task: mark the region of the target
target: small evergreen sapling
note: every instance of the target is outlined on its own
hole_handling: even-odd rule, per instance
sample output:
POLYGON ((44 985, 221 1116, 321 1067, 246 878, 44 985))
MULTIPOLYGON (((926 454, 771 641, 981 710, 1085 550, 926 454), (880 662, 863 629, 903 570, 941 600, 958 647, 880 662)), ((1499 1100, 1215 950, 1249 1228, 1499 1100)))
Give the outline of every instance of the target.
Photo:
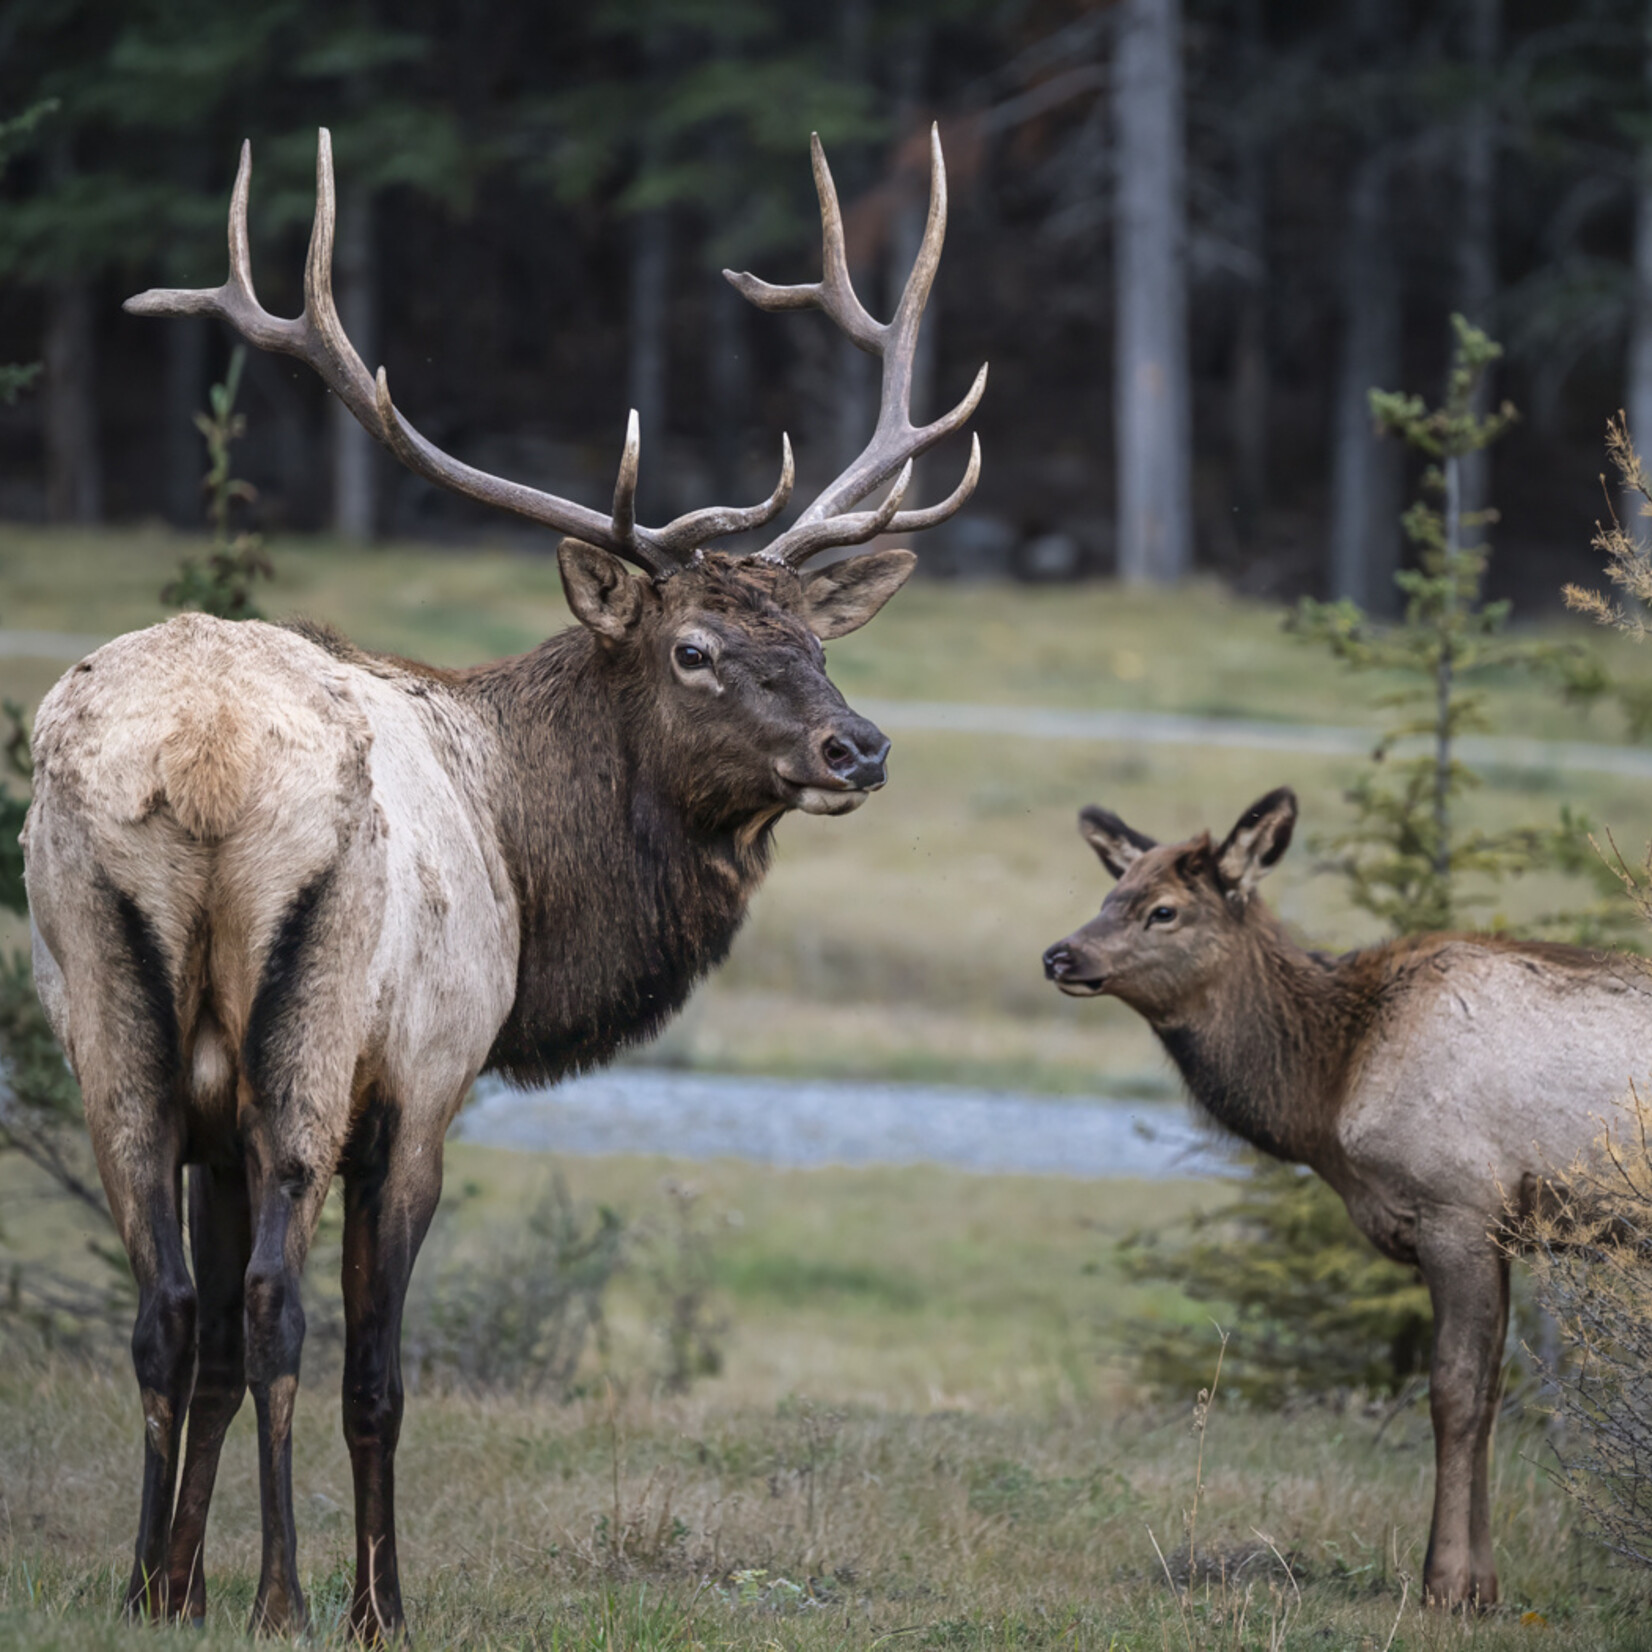
POLYGON ((245 434, 246 416, 234 410, 245 359, 245 347, 235 346, 224 382, 211 386, 208 411, 195 413, 195 422, 206 441, 210 464, 202 483, 212 530, 212 548, 203 566, 191 557, 181 560, 178 577, 161 590, 162 603, 234 620, 263 618, 251 597, 256 581, 274 576, 258 532, 233 528, 236 505, 251 505, 258 497, 252 484, 231 475, 231 446, 245 434))
POLYGON ((1501 348, 1459 316, 1452 317, 1457 340, 1443 405, 1430 410, 1418 396, 1373 390, 1370 407, 1379 426, 1424 456, 1423 493, 1402 518, 1418 565, 1395 576, 1406 605, 1400 624, 1378 626, 1352 602, 1321 603, 1305 598, 1286 623, 1303 639, 1319 642, 1351 670, 1386 672, 1397 683, 1377 701, 1395 714, 1374 745, 1372 765, 1347 790, 1354 824, 1324 843, 1356 906, 1381 919, 1396 936, 1457 927, 1506 878, 1547 868, 1595 880, 1599 898, 1585 910, 1552 915, 1543 926, 1572 940, 1598 941, 1623 921, 1588 847, 1589 822, 1567 809, 1554 826, 1524 826, 1491 831, 1464 825, 1459 803, 1481 780, 1459 755, 1462 735, 1491 729, 1483 693, 1475 685, 1491 673, 1523 672, 1555 684, 1571 700, 1592 700, 1608 687, 1598 663, 1578 646, 1508 635, 1509 603, 1486 603, 1482 594, 1489 552, 1479 533, 1498 519, 1495 511, 1466 512, 1461 505, 1464 461, 1499 440, 1518 416, 1507 402, 1488 416, 1476 412, 1477 390, 1501 348))

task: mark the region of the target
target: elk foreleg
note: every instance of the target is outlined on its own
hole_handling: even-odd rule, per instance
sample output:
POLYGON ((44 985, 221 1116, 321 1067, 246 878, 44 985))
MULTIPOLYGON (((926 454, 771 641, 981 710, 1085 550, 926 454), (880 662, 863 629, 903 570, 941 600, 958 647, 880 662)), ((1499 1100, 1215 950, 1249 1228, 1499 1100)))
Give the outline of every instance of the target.
POLYGON ((366 1641, 389 1639, 406 1630, 400 1590, 394 1511, 394 1461, 403 1411, 400 1353, 402 1313, 411 1270, 440 1195, 440 1143, 423 1152, 398 1140, 399 1116, 389 1103, 375 1099, 362 1118, 344 1162, 345 1214, 342 1275, 346 1333, 342 1415, 354 1482, 357 1543, 356 1575, 350 1621, 353 1634, 366 1641))
POLYGON ((1507 1324, 1509 1281, 1508 1263, 1488 1237, 1483 1224, 1468 1223, 1442 1235, 1424 1236, 1419 1255, 1436 1317, 1429 1393, 1436 1451, 1436 1479, 1433 1520, 1424 1573, 1425 1596, 1435 1605, 1488 1607, 1498 1600, 1498 1582, 1492 1548, 1489 1495, 1489 1452, 1507 1324))
POLYGON ((171 1536, 168 1593, 171 1613, 204 1623, 206 1600, 203 1553, 205 1527, 225 1432, 242 1403, 246 1386, 244 1356, 244 1279, 252 1244, 247 1187, 242 1173, 197 1164, 190 1170, 189 1197, 191 1243, 198 1298, 197 1373, 190 1405, 184 1459, 171 1536))

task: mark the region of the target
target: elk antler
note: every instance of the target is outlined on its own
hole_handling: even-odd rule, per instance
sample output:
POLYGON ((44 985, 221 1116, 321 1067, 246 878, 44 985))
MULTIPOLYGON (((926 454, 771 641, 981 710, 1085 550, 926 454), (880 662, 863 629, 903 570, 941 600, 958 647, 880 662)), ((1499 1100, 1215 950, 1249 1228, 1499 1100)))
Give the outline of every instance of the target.
POLYGON ((862 543, 885 531, 901 533, 932 527, 952 515, 973 492, 980 473, 980 439, 973 435, 969 461, 963 479, 947 499, 928 509, 898 510, 915 458, 968 421, 984 392, 988 367, 983 364, 967 394, 951 411, 924 427, 913 427, 910 415, 911 380, 919 326, 939 263, 947 216, 946 176, 937 126, 931 126, 931 198, 922 242, 894 317, 887 324, 876 321, 855 296, 849 275, 843 221, 836 191, 818 134, 811 136, 811 154, 823 228, 823 278, 817 283, 775 287, 748 273, 723 272, 735 289, 760 308, 771 311, 820 308, 860 349, 882 359, 881 410, 867 449, 762 553, 796 567, 828 547, 862 543), (878 510, 846 511, 892 475, 897 480, 878 510))
POLYGON ((448 489, 608 549, 658 576, 686 563, 692 551, 716 538, 764 525, 784 508, 793 486, 794 468, 789 438, 782 436, 783 468, 775 490, 764 503, 750 508, 712 507, 685 514, 660 529, 645 528, 634 520, 640 449, 637 413, 631 410, 611 512, 607 517, 569 500, 480 471, 449 456, 417 432, 394 407, 382 366, 373 378, 343 331, 332 295, 332 261, 336 210, 330 132, 319 130, 317 165, 317 205, 305 270, 303 315, 294 319, 275 318, 261 307, 253 289, 248 222, 251 168, 251 143, 243 143, 229 214, 229 277, 216 289, 154 289, 128 299, 123 307, 132 314, 166 316, 211 315, 226 321, 254 346, 293 355, 311 367, 367 430, 413 471, 448 489))

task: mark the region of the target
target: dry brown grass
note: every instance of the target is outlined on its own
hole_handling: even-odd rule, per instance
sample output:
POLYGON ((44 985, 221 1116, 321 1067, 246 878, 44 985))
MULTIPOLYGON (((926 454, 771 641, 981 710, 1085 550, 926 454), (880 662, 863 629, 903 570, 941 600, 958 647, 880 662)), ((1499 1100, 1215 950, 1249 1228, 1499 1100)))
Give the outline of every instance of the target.
MULTIPOLYGON (((728 1372, 679 1399, 645 1382, 646 1333, 635 1300, 617 1300, 613 1402, 599 1363, 574 1403, 426 1390, 411 1398, 398 1473, 410 1615, 424 1646, 868 1648, 891 1637, 922 1647, 1350 1648, 1390 1649, 1637 1646, 1640 1602, 1579 1529, 1575 1508, 1532 1459, 1537 1446, 1512 1416, 1498 1432, 1495 1491, 1497 1555, 1512 1605, 1481 1621, 1424 1615, 1415 1605, 1431 1472, 1427 1415, 1414 1408, 1385 1430, 1361 1408, 1263 1416, 1216 1404, 1204 1433, 1194 1564, 1186 1540, 1200 1445, 1192 1401, 1156 1408, 1139 1404, 1117 1366, 1117 1327, 1144 1307, 1111 1271, 1111 1240, 1129 1225, 1202 1196, 1186 1184, 1092 1184, 921 1171, 778 1172, 721 1164, 692 1170, 709 1206, 741 1213, 723 1245, 721 1306, 735 1322, 728 1372), (1166 1584, 1149 1527, 1185 1597, 1166 1584)), ((132 1529, 140 1423, 124 1359, 90 1367, 60 1361, 0 1366, 0 1647, 150 1645, 114 1623, 132 1529)), ((302 1567, 324 1638, 335 1638, 350 1575, 349 1475, 325 1351, 308 1363, 294 1443, 302 1567)), ((239 1644, 258 1562, 251 1429, 244 1415, 232 1430, 209 1542, 210 1647, 239 1644)), ((533 1185, 534 1167, 520 1156, 456 1151, 450 1173, 462 1243, 483 1249, 533 1185)), ((616 1159, 581 1166, 575 1190, 638 1209, 655 1196, 663 1163, 616 1159)))

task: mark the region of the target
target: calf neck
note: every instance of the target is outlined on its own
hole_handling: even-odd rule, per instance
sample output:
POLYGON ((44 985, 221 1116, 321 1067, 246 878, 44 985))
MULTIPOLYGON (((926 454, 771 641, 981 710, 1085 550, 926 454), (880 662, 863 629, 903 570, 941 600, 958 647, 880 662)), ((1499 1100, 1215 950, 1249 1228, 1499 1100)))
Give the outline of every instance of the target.
POLYGON ((1312 1167, 1342 1196, 1355 1223, 1384 1254, 1421 1269, 1435 1312, 1430 1398, 1436 1438, 1436 1496, 1424 1582, 1430 1599, 1446 1604, 1496 1601, 1487 1460, 1508 1311, 1508 1262, 1496 1231, 1534 1197, 1544 1181, 1589 1153, 1617 1112, 1652 1043, 1652 979, 1639 959, 1549 944, 1450 933, 1413 937, 1334 957, 1300 948, 1256 895, 1256 885, 1287 849, 1297 816, 1295 795, 1283 788, 1258 800, 1219 846, 1207 836, 1161 846, 1104 810, 1084 810, 1080 829, 1116 882, 1098 917, 1047 951, 1045 973, 1069 996, 1118 996, 1153 1026, 1198 1104, 1219 1124, 1273 1156, 1312 1167))

